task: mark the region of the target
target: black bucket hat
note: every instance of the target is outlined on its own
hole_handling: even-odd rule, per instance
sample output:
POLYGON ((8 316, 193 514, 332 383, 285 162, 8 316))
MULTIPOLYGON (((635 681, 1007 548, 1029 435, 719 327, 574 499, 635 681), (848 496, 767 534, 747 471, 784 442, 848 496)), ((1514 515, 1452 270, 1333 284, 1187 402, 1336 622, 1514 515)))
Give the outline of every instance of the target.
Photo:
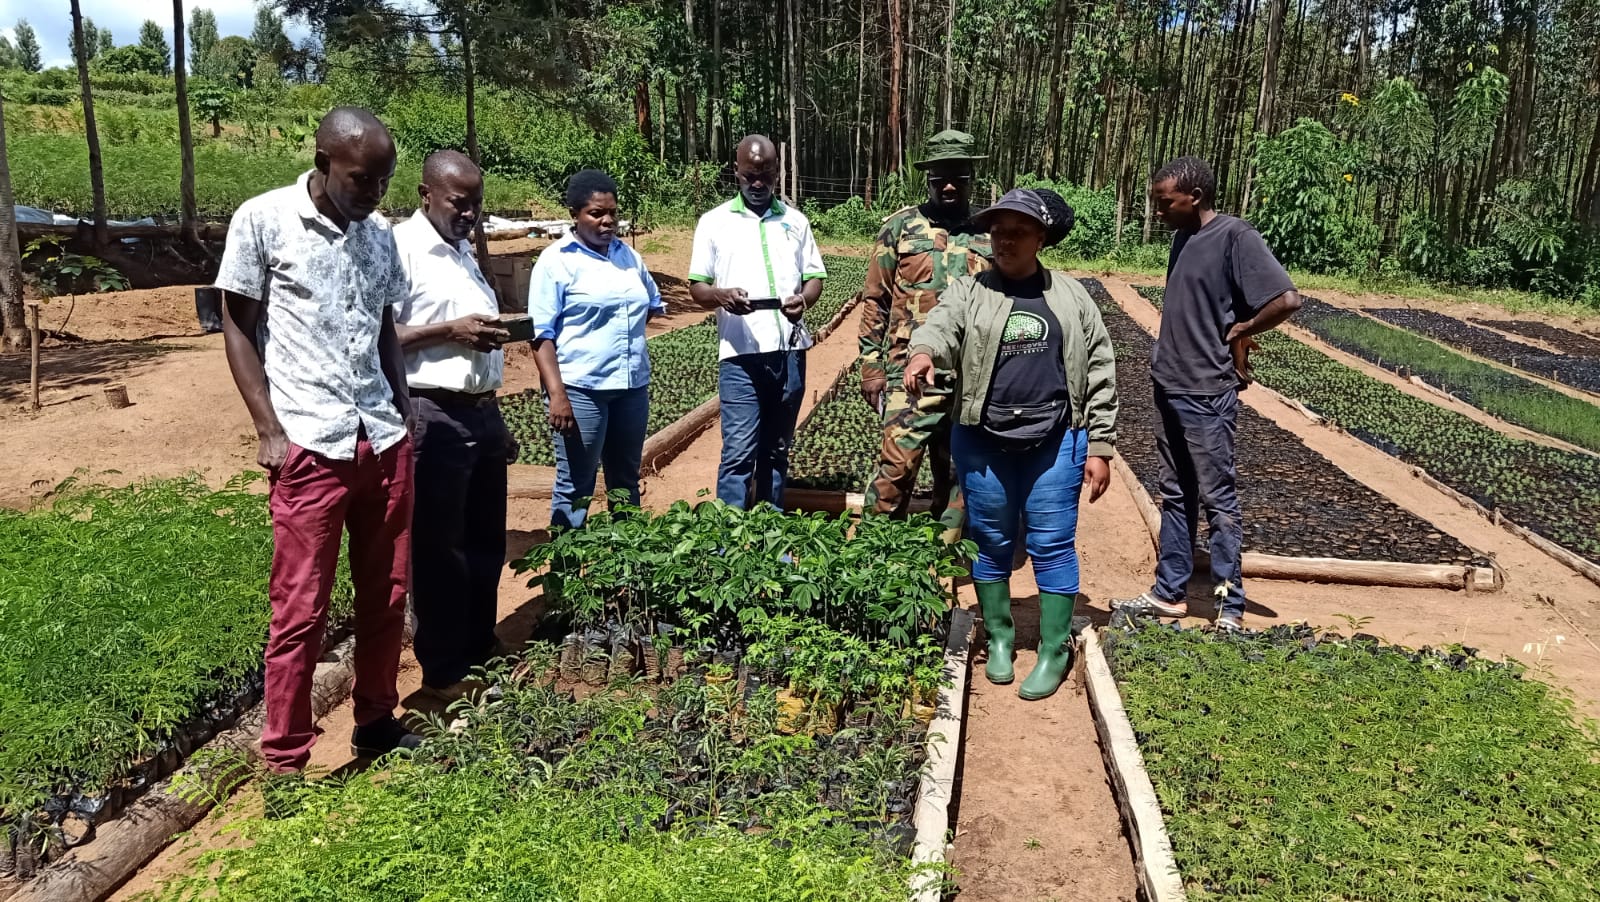
POLYGON ((1046 246, 1053 246, 1063 240, 1075 225, 1075 211, 1056 193, 1047 189, 1016 188, 1008 192, 994 204, 976 213, 972 218, 973 223, 986 230, 991 229, 993 217, 1004 211, 1016 212, 1039 222, 1046 232, 1046 246))

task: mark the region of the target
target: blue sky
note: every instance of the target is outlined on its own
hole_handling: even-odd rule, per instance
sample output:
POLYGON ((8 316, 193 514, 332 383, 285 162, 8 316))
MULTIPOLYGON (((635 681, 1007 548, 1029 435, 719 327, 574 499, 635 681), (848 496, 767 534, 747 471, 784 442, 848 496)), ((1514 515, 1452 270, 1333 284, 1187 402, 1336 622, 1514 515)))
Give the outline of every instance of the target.
MULTIPOLYGON (((26 19, 38 35, 43 63, 46 67, 71 65, 70 44, 71 20, 69 3, 65 0, 0 0, 0 33, 10 39, 14 38, 14 25, 19 18, 26 19)), ((140 25, 147 19, 160 22, 171 46, 172 38, 172 5, 170 0, 80 0, 83 14, 101 28, 110 28, 118 45, 137 42, 140 25)), ((185 11, 187 16, 196 8, 209 9, 216 15, 219 34, 248 36, 253 28, 256 5, 255 0, 186 0, 185 11)), ((309 32, 304 24, 291 21, 285 25, 290 38, 298 44, 309 32)))

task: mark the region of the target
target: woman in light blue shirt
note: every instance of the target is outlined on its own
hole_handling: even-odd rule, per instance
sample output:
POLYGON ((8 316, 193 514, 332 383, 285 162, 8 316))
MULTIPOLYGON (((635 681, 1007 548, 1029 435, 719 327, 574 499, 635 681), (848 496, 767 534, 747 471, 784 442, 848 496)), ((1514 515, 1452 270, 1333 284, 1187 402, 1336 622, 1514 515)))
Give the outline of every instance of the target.
POLYGON ((647 319, 666 312, 657 287, 641 258, 616 236, 618 214, 616 182, 601 171, 585 170, 569 179, 565 201, 574 221, 573 230, 541 253, 532 272, 528 307, 534 330, 533 345, 554 439, 558 469, 552 499, 552 527, 577 528, 585 522, 599 467, 604 466, 608 491, 626 490, 630 503, 639 503, 639 469, 647 424, 650 366, 645 341, 647 319))

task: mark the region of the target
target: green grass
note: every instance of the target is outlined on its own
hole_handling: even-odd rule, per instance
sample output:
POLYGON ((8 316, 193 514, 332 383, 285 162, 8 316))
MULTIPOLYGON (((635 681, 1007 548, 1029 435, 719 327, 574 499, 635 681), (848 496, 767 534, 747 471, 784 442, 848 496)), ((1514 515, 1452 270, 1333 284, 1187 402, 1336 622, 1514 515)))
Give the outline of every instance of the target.
MULTIPOLYGON (((273 543, 265 496, 248 490, 249 477, 242 477, 213 493, 196 479, 149 481, 125 489, 75 485, 63 489, 50 508, 25 513, 0 509, 0 823, 32 810, 48 796, 78 788, 94 792, 114 784, 127 765, 152 753, 200 709, 260 670, 270 612, 267 589, 273 543)), ((348 612, 348 592, 341 589, 339 606, 348 612)))
POLYGON ((1255 637, 1235 638, 1153 625, 1106 634, 1108 655, 1163 810, 1180 871, 1191 898, 1283 900, 1382 899, 1397 902, 1510 899, 1563 902, 1592 899, 1600 862, 1600 747, 1591 724, 1575 720, 1571 705, 1540 682, 1520 679, 1520 669, 1471 658, 1456 651, 1413 653, 1367 641, 1316 641, 1310 630, 1285 626, 1255 637))
MULTIPOLYGON (((15 203, 73 214, 89 216, 93 208, 86 144, 79 136, 39 133, 18 136, 8 142, 15 203)), ((195 148, 196 188, 199 214, 208 219, 227 220, 241 202, 269 190, 289 184, 313 166, 309 156, 278 152, 247 152, 222 142, 204 141, 195 148)), ((180 209, 180 161, 176 146, 146 143, 117 145, 102 143, 108 216, 127 220, 149 215, 175 217, 180 209)), ((492 175, 486 176, 486 210, 525 210, 529 199, 542 196, 534 186, 492 175)), ((408 210, 416 207, 421 161, 401 159, 384 202, 385 209, 408 210)))
POLYGON ((1500 419, 1594 451, 1600 451, 1600 407, 1465 356, 1407 331, 1323 304, 1310 303, 1293 320, 1336 347, 1393 370, 1403 369, 1500 419))

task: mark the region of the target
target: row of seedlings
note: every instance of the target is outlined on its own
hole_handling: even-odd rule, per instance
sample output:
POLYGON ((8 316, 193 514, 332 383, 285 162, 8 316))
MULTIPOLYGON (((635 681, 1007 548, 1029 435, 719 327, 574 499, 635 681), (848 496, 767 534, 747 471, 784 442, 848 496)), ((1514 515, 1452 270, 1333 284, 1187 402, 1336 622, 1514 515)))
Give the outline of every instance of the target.
POLYGON ((1600 407, 1504 369, 1464 356, 1434 342, 1351 311, 1308 298, 1292 321, 1337 348, 1406 377, 1415 377, 1502 420, 1592 451, 1600 452, 1600 407))
POLYGON ((1541 347, 1512 339, 1498 333, 1437 312, 1410 308, 1369 308, 1367 313, 1385 322, 1498 363, 1575 388, 1592 393, 1600 393, 1600 359, 1554 352, 1541 347))
MULTIPOLYGON (((53 493, 49 506, 26 512, 0 509, 0 854, 0 876, 31 877, 38 866, 93 838, 96 826, 109 820, 262 698, 263 655, 270 613, 266 586, 272 554, 272 534, 265 496, 250 489, 251 476, 240 476, 216 492, 194 478, 150 481, 119 489, 68 482, 53 493)), ((342 561, 331 621, 347 622, 352 600, 342 561)))
MULTIPOLYGON (((1252 357, 1255 377, 1263 384, 1299 402, 1351 434, 1415 467, 1488 509, 1499 511, 1516 523, 1590 561, 1600 563, 1600 534, 1593 525, 1600 521, 1600 457, 1513 438, 1461 414, 1444 409, 1355 370, 1280 332, 1257 336, 1261 347, 1252 357)), ((1145 289, 1147 296, 1157 297, 1160 289, 1145 289)))
POLYGON ((1120 614, 1100 638, 1159 805, 1184 890, 1191 899, 1385 899, 1403 902, 1510 899, 1569 902, 1593 898, 1600 863, 1600 751, 1593 723, 1578 719, 1569 701, 1514 662, 1488 660, 1461 646, 1407 650, 1359 633, 1351 638, 1295 624, 1242 634, 1129 621, 1120 614))
POLYGON ((516 564, 543 589, 568 638, 559 645, 534 643, 520 661, 501 662, 486 674, 500 692, 453 706, 454 727, 434 729, 416 754, 387 761, 381 774, 311 782, 277 818, 245 819, 238 828, 244 841, 213 854, 161 891, 160 898, 264 900, 327 892, 348 900, 419 898, 675 899, 796 898, 903 899, 917 869, 908 858, 930 703, 947 679, 942 642, 949 623, 947 579, 959 574, 968 546, 944 545, 927 517, 906 522, 786 515, 767 507, 743 513, 711 500, 654 514, 637 510, 595 513, 584 530, 562 532, 516 564), (608 675, 605 689, 582 686, 587 664, 608 675))

